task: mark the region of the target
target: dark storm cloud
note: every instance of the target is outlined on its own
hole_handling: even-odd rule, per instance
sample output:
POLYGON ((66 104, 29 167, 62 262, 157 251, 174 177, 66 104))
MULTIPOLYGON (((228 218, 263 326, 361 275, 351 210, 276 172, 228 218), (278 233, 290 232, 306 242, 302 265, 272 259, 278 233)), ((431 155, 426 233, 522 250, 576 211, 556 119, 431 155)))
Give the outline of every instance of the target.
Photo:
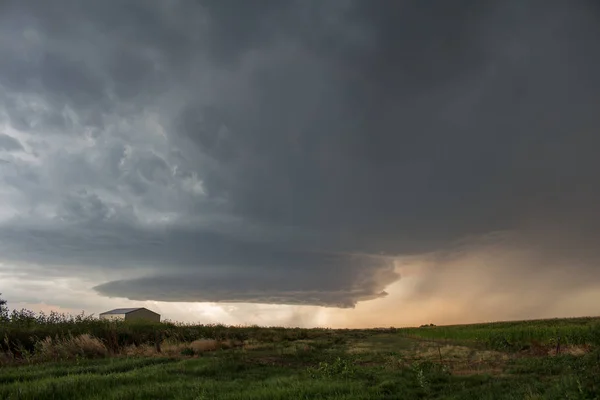
POLYGON ((297 244, 278 241, 254 241, 238 236, 221 234, 209 231, 170 230, 162 233, 135 228, 123 223, 123 216, 116 215, 95 196, 89 196, 84 193, 78 198, 69 198, 63 208, 64 221, 77 224, 69 226, 57 221, 62 229, 4 229, 0 233, 1 243, 0 247, 7 261, 45 265, 46 275, 51 276, 69 271, 74 272, 82 265, 98 267, 104 279, 115 279, 96 288, 102 294, 138 300, 278 303, 283 304, 308 304, 335 307, 353 307, 356 302, 385 296, 384 289, 387 283, 398 278, 392 259, 376 256, 328 253, 297 250, 297 244), (129 271, 123 271, 123 265, 133 270, 143 269, 145 278, 116 279, 129 276, 129 271))
POLYGON ((23 147, 21 143, 16 139, 11 136, 4 134, 0 133, 0 150, 12 151, 16 151, 23 150, 23 147))
MULTIPOLYGON (((228 192, 235 212, 260 221, 325 230, 337 234, 360 231, 347 245, 366 250, 407 251, 418 250, 465 235, 511 228, 530 215, 542 212, 544 218, 572 210, 599 193, 592 176, 598 163, 594 151, 598 118, 595 109, 599 79, 592 66, 600 65, 600 53, 589 38, 598 37, 597 14, 586 14, 585 3, 569 6, 556 2, 541 10, 532 2, 518 3, 464 2, 450 6, 446 3, 398 2, 385 5, 360 2, 337 18, 346 19, 347 30, 357 30, 365 39, 356 46, 322 48, 306 30, 285 31, 277 38, 286 45, 277 46, 272 35, 256 58, 266 57, 267 61, 257 63, 249 75, 251 95, 227 98, 208 112, 197 106, 192 114, 218 116, 233 134, 230 152, 240 151, 240 156, 230 161, 206 144, 218 129, 187 125, 184 132, 219 163, 206 177, 207 190, 228 192), (225 177, 234 177, 224 188, 225 177), (557 32, 551 39, 545 32, 557 32)), ((313 19, 314 32, 328 31, 325 17, 313 19)), ((242 24, 236 34, 248 34, 242 24)))
POLYGON ((214 262, 205 261, 202 256, 195 258, 194 263, 201 263, 207 267, 193 273, 179 273, 172 271, 142 278, 114 281, 95 287, 102 294, 119 297, 126 293, 128 298, 133 300, 194 301, 220 302, 250 302, 282 304, 314 305, 345 308, 354 307, 356 302, 375 299, 386 295, 384 288, 390 282, 398 278, 392 261, 388 259, 348 255, 300 253, 276 249, 265 249, 255 246, 251 249, 244 249, 245 246, 234 243, 227 243, 228 251, 237 252, 234 257, 211 250, 214 262), (231 268, 227 265, 243 265, 243 268, 231 268))
MULTIPOLYGON (((118 5, 64 1, 62 6, 29 1, 4 3, 0 63, 0 83, 6 124, 28 136, 32 147, 39 150, 47 197, 23 184, 10 194, 15 204, 27 203, 19 218, 0 229, 6 259, 56 267, 84 265, 111 272, 120 267, 124 276, 110 277, 96 289, 107 295, 173 301, 241 301, 350 306, 357 301, 380 296, 385 286, 398 278, 389 262, 373 254, 402 255, 442 250, 461 238, 502 230, 528 230, 532 247, 556 227, 570 225, 569 238, 578 237, 584 221, 597 221, 596 205, 600 199, 598 144, 600 70, 600 13, 591 2, 479 1, 406 1, 398 2, 347 1, 163 2, 128 1, 118 5), (45 149, 40 133, 75 133, 76 143, 55 135, 45 149), (36 225, 22 221, 34 215, 46 219, 36 225), (37 251, 25 251, 31 238, 37 251)), ((593 267, 591 259, 577 267, 583 273, 593 267)), ((598 238, 597 228, 589 228, 588 237, 598 238)))

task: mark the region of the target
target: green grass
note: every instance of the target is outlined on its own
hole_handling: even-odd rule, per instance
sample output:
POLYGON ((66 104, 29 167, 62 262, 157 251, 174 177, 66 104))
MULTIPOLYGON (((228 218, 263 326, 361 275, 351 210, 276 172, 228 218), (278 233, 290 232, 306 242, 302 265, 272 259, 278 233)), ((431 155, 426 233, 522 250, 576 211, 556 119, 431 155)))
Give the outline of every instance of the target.
MULTIPOLYGON (((486 375, 454 376, 431 364, 417 364, 411 368, 392 369, 381 366, 351 367, 352 362, 345 358, 336 359, 327 367, 322 363, 311 370, 296 365, 285 367, 250 363, 246 360, 224 361, 215 356, 183 360, 164 360, 160 363, 136 363, 134 369, 130 359, 104 360, 95 363, 97 369, 73 368, 69 366, 36 366, 44 372, 23 371, 23 380, 14 379, 0 385, 0 398, 5 399, 175 399, 393 399, 401 398, 493 399, 520 399, 535 395, 545 398, 597 398, 599 391, 590 375, 567 372, 567 369, 553 371, 546 382, 537 378, 540 373, 549 373, 544 365, 516 365, 526 369, 527 374, 501 377, 486 375), (65 369, 72 369, 66 375, 65 369)), ((12 373, 19 371, 23 368, 13 368, 12 373)))
POLYGON ((533 399, 538 398, 561 399, 599 399, 600 353, 590 352, 582 356, 537 357, 527 354, 516 355, 464 347, 417 341, 389 332, 363 331, 361 335, 343 334, 333 337, 282 343, 252 341, 245 349, 240 348, 208 352, 193 356, 161 357, 112 357, 103 359, 7 366, 0 369, 0 399, 222 399, 496 399, 533 399))
POLYGON ((397 330, 403 335, 428 339, 473 342, 481 344, 489 348, 496 349, 517 350, 532 344, 545 345, 558 345, 600 345, 600 318, 585 318, 553 319, 545 320, 496 322, 493 323, 415 328, 405 328, 397 330))
POLYGON ((110 358, 107 360, 86 360, 75 362, 45 363, 42 368, 37 364, 15 368, 6 368, 0 375, 0 385, 19 382, 37 381, 48 378, 55 378, 65 376, 81 374, 97 374, 102 375, 120 373, 136 370, 149 366, 166 364, 173 361, 172 360, 160 358, 130 358, 122 359, 110 358))
POLYGON ((251 399, 600 399, 600 355, 598 319, 590 318, 510 322, 419 328, 368 330, 298 329, 161 324, 114 324, 82 318, 77 320, 54 317, 49 320, 26 314, 0 325, 0 332, 4 338, 0 361, 0 399, 251 399), (155 344, 156 339, 162 343, 160 354, 155 344), (555 354, 560 336, 560 354, 555 354), (227 342, 237 345, 220 346, 227 342))

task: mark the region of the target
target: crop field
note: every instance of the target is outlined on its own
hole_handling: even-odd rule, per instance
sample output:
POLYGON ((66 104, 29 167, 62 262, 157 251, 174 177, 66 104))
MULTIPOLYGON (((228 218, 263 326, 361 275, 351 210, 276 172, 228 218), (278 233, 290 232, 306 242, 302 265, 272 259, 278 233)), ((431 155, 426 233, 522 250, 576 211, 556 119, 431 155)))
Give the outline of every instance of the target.
POLYGON ((0 333, 4 339, 0 356, 0 399, 324 399, 600 399, 600 327, 598 319, 590 318, 495 323, 457 326, 361 330, 298 329, 162 324, 109 323, 87 319, 35 318, 29 316, 0 324, 0 333))
POLYGON ((433 326, 417 328, 402 328, 397 331, 406 336, 412 336, 441 340, 476 342, 489 348, 500 349, 520 349, 533 345, 556 346, 560 349, 560 345, 573 346, 583 346, 593 343, 600 344, 600 318, 573 318, 542 320, 495 322, 482 324, 459 325, 438 327, 433 326))

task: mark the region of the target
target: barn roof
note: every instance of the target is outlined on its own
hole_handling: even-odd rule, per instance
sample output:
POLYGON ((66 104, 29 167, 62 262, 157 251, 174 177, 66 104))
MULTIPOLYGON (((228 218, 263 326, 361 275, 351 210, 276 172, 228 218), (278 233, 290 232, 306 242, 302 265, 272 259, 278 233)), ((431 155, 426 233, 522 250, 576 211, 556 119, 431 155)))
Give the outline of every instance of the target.
MULTIPOLYGON (((115 309, 105 312, 104 312, 99 315, 116 314, 126 314, 130 313, 134 311, 145 309, 146 308, 140 307, 136 308, 121 308, 115 309)), ((151 311, 152 312, 153 311, 149 310, 147 311, 151 311)))

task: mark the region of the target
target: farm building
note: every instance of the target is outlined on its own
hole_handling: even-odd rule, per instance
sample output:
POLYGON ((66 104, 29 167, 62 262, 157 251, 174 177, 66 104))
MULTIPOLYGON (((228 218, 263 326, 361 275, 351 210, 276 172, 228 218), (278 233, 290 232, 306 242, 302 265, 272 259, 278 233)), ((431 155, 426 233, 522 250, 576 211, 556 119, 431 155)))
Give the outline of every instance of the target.
POLYGON ((152 311, 145 308, 119 308, 121 309, 116 309, 105 312, 99 315, 100 319, 111 320, 124 320, 128 321, 135 320, 144 320, 156 322, 160 322, 160 315, 152 311))

